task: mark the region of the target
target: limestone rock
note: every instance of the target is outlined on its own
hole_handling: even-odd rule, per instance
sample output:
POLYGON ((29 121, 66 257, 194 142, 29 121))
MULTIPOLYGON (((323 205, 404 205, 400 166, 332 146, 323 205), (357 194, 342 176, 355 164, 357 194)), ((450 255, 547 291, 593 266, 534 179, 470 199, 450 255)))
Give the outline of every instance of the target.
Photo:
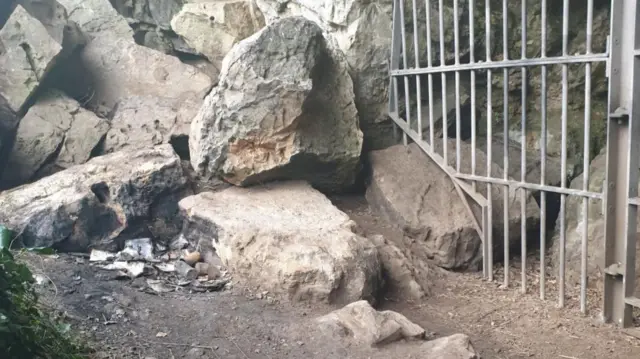
POLYGON ((334 303, 347 303, 361 299, 373 300, 381 284, 380 264, 377 251, 369 240, 353 233, 354 224, 347 215, 334 207, 326 197, 303 182, 281 182, 247 189, 234 187, 216 193, 206 192, 182 199, 179 204, 186 219, 183 234, 190 242, 201 242, 196 244, 198 248, 207 247, 206 242, 211 243, 219 257, 235 276, 272 293, 286 296, 295 301, 320 301, 334 303))
POLYGON ((50 36, 63 47, 65 57, 70 55, 73 50, 78 46, 85 44, 86 40, 79 27, 76 23, 70 20, 67 10, 61 3, 56 0, 18 0, 17 2, 32 16, 39 20, 47 30, 50 36))
POLYGON ((120 0, 112 0, 111 2, 118 13, 127 18, 137 21, 155 25, 161 29, 168 30, 171 28, 171 19, 175 16, 186 1, 180 0, 141 0, 136 1, 120 0))
POLYGON ((455 334, 450 336, 444 337, 426 342, 419 347, 421 351, 422 355, 420 358, 429 359, 479 359, 480 357, 476 352, 469 337, 463 334, 455 334))
POLYGON ((91 37, 104 36, 129 39, 133 42, 133 31, 124 17, 120 16, 112 5, 109 0, 58 0, 67 10, 70 15, 69 18, 80 26, 83 32, 91 37))
POLYGON ((163 207, 169 206, 165 200, 183 189, 186 182, 178 157, 169 144, 138 151, 123 151, 95 158, 82 165, 78 165, 44 178, 36 182, 0 193, 0 221, 16 233, 21 233, 20 241, 27 247, 52 247, 60 250, 83 251, 89 247, 113 249, 130 236, 137 238, 137 231, 143 229, 145 221, 155 218, 170 221, 171 217, 161 218, 163 207))
POLYGON ((417 268, 404 254, 396 245, 385 240, 384 236, 378 235, 369 237, 376 246, 380 255, 380 259, 386 276, 387 285, 389 289, 411 300, 417 300, 421 299, 430 292, 430 283, 428 283, 429 266, 424 264, 422 268, 417 268))
POLYGON ((2 176, 2 181, 5 186, 13 187, 34 179, 34 175, 48 163, 54 167, 47 169, 49 173, 68 168, 74 165, 85 163, 90 157, 91 153, 106 133, 109 127, 108 122, 89 111, 83 109, 76 101, 57 91, 49 90, 41 95, 20 122, 7 164, 9 170, 2 176))
POLYGON ((424 329, 408 320, 405 316, 393 311, 377 311, 365 300, 352 303, 338 310, 332 312, 324 316, 317 318, 316 321, 322 328, 340 337, 347 337, 357 343, 372 346, 380 346, 399 340, 424 339, 425 335, 424 329))
POLYGON ((5 25, 0 31, 0 95, 6 99, 12 111, 20 112, 26 103, 32 96, 47 73, 53 68, 62 51, 62 45, 49 35, 46 28, 35 18, 28 13, 22 6, 17 6, 5 25))
POLYGON ((211 177, 218 174, 235 185, 248 185, 276 179, 304 179, 322 190, 337 191, 354 184, 362 143, 362 134, 358 126, 358 114, 354 103, 353 85, 348 73, 348 66, 341 54, 323 37, 321 29, 313 23, 300 17, 291 17, 276 22, 235 45, 224 61, 219 84, 207 97, 203 106, 191 125, 190 150, 192 164, 199 174, 211 177))
POLYGON ((111 128, 107 134, 104 144, 104 152, 108 153, 126 148, 138 148, 167 143, 171 143, 177 139, 188 135, 191 121, 200 103, 194 95, 183 100, 159 97, 152 95, 134 95, 119 102, 114 112, 111 122, 111 128))
MULTIPOLYGON (((578 285, 580 283, 582 243, 585 221, 588 221, 587 238, 588 242, 587 259, 587 273, 591 281, 595 282, 601 280, 605 262, 605 226, 603 206, 603 201, 594 199, 588 201, 588 216, 583 210, 583 201, 581 196, 568 196, 566 202, 566 220, 565 224, 566 230, 566 279, 567 283, 578 285)), ((589 185, 588 190, 592 192, 601 193, 605 182, 606 162, 606 151, 604 150, 590 163, 589 174, 589 185)), ((551 254, 553 266, 557 267, 559 262, 560 240, 560 218, 558 217, 555 226, 555 231, 552 241, 551 254)), ((570 188, 577 189, 582 189, 584 173, 571 181, 570 188)), ((636 258, 640 258, 640 235, 638 237, 636 258)), ((636 276, 640 278, 640 266, 636 264, 636 276)), ((636 230, 640 234, 640 221, 636 230)), ((639 282, 636 288, 640 288, 639 282)))
POLYGON ((171 22, 172 29, 185 40, 188 45, 207 58, 217 69, 221 68, 222 60, 236 43, 252 35, 265 26, 265 20, 260 10, 254 6, 252 0, 234 0, 221 2, 205 2, 185 4, 171 22))
MULTIPOLYGON (((431 260, 439 266, 448 269, 476 269, 481 260, 481 243, 473 223, 473 219, 458 196, 452 181, 417 145, 413 144, 407 147, 400 145, 369 153, 372 170, 371 184, 367 190, 366 196, 369 203, 381 213, 404 228, 406 249, 414 254, 413 263, 431 260)), ((494 189, 492 193, 493 205, 494 248, 495 258, 499 257, 503 241, 503 190, 494 189)), ((512 190, 509 194, 509 241, 515 243, 520 241, 520 210, 519 193, 512 190)), ((528 228, 536 229, 539 224, 539 211, 534 199, 528 197, 526 216, 528 228)), ((461 170, 465 173, 470 173, 470 147, 463 142, 461 170)), ((486 156, 479 150, 477 156, 477 168, 486 168, 486 156)), ((502 178, 504 171, 495 163, 492 167, 492 176, 502 178)), ((449 140, 448 148, 449 154, 455 154, 455 140, 449 140)), ((477 219, 482 217, 474 202, 469 201, 477 219)), ((478 184, 478 193, 486 194, 486 185, 478 184)), ((450 165, 455 166, 455 155, 449 155, 450 165)))

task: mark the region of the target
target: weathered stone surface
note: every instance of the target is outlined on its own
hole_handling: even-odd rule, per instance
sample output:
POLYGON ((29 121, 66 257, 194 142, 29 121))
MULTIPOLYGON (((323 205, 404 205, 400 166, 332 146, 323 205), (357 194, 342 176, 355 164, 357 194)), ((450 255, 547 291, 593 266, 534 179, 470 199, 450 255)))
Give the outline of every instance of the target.
MULTIPOLYGON (((277 294, 287 296, 292 300, 320 301, 345 304, 360 299, 373 300, 381 284, 380 262, 375 247, 369 240, 354 233, 354 224, 347 215, 335 208, 326 197, 303 182, 283 182, 248 189, 235 187, 216 193, 206 192, 180 200, 179 205, 186 218, 183 234, 190 242, 209 242, 227 267, 239 277, 253 285, 277 294)), ((196 245, 200 249, 209 245, 205 243, 196 245)))
POLYGON ((238 43, 225 58, 219 84, 205 100, 204 104, 191 126, 190 149, 192 166, 201 174, 220 175, 228 181, 238 185, 247 185, 277 179, 303 179, 324 190, 338 191, 354 183, 362 145, 362 134, 358 127, 358 115, 353 99, 353 85, 347 71, 347 65, 340 53, 324 40, 320 27, 301 17, 291 17, 276 22, 254 35, 238 43))
MULTIPOLYGON (((587 214, 583 210, 583 201, 581 196, 568 196, 566 202, 566 267, 566 282, 579 285, 581 269, 581 248, 585 222, 588 222, 587 237, 588 242, 587 259, 587 273, 591 281, 595 282, 602 279, 605 262, 605 243, 604 239, 605 235, 603 201, 593 199, 588 201, 587 214)), ((589 170, 589 191, 598 193, 602 192, 605 179, 606 163, 606 152, 604 149, 591 163, 589 170)), ((560 218, 557 219, 551 250, 553 265, 557 267, 559 262, 560 240, 560 218)), ((584 174, 582 174, 571 181, 570 188, 582 190, 584 174)), ((637 243, 637 258, 640 258, 640 241, 637 243)), ((638 235, 636 239, 640 240, 640 224, 639 220, 637 229, 638 235)), ((636 264, 636 276, 640 276, 640 266, 636 264)))
POLYGON ((35 18, 28 13, 22 6, 17 6, 5 25, 0 31, 0 94, 7 100, 10 107, 15 113, 22 110, 25 104, 34 93, 46 74, 51 70, 62 50, 62 45, 49 35, 46 28, 35 18))
POLYGON ((382 235, 374 235, 369 237, 371 241, 375 244, 378 250, 385 275, 387 288, 392 292, 398 294, 407 299, 414 300, 422 299, 426 295, 430 293, 430 283, 428 283, 428 273, 429 269, 426 265, 421 268, 415 266, 394 243, 387 241, 382 235))
POLYGON ((16 129, 19 119, 9 105, 6 99, 0 94, 0 178, 2 176, 9 152, 11 149, 16 129))
POLYGON ((189 132, 189 127, 194 114, 200 103, 193 98, 188 98, 184 100, 148 96, 134 96, 124 99, 118 104, 111 122, 111 127, 105 139, 104 146, 104 151, 108 153, 125 148, 138 148, 165 143, 169 143, 177 137, 186 136, 189 132))
POLYGON ((91 37, 104 36, 108 36, 118 38, 125 38, 133 40, 133 31, 127 22, 126 19, 119 15, 109 0, 58 0, 67 10, 69 14, 69 19, 73 21, 79 25, 83 32, 91 37))
POLYGON ((421 354, 420 358, 429 359, 479 359, 480 357, 476 352, 469 337, 463 334, 455 334, 450 336, 444 337, 426 342, 420 346, 421 354))
POLYGON ((408 320, 404 315, 391 311, 377 311, 366 301, 362 300, 350 304, 340 309, 318 318, 316 320, 322 329, 330 332, 338 337, 346 337, 358 344, 374 346, 379 346, 400 340, 424 339, 425 335, 424 329, 408 320))
POLYGON ((40 96, 20 122, 7 164, 10 170, 5 172, 2 178, 2 184, 11 187, 22 184, 33 179, 34 175, 46 164, 53 166, 46 171, 50 173, 86 162, 90 157, 92 151, 107 132, 109 125, 107 121, 84 109, 76 101, 57 91, 49 90, 40 96))
POLYGON ((32 16, 39 20, 44 26, 51 37, 57 42, 62 45, 65 57, 69 55, 77 46, 85 44, 85 39, 78 25, 70 20, 66 8, 60 4, 57 0, 18 0, 17 2, 32 16))
POLYGON ((188 45, 207 58, 217 69, 221 68, 222 60, 236 43, 252 35, 265 26, 265 20, 260 10, 255 6, 251 0, 235 0, 220 2, 204 2, 185 4, 171 22, 172 29, 185 40, 188 45))
POLYGON ((129 236, 137 236, 136 230, 152 217, 160 218, 158 206, 167 207, 165 200, 182 190, 186 182, 178 157, 168 144, 138 151, 123 151, 95 158, 82 165, 75 166, 42 179, 37 182, 0 193, 0 221, 17 233, 21 233, 20 238, 24 246, 46 246, 62 250, 83 251, 90 246, 112 248, 129 236))
POLYGON ((139 0, 135 1, 125 0, 111 0, 111 2, 118 13, 127 18, 137 21, 155 25, 161 29, 168 30, 171 28, 171 20, 180 10, 184 3, 189 1, 177 0, 139 0))
MULTIPOLYGON (((481 260, 480 239, 475 229, 473 218, 460 198, 451 179, 416 145, 405 146, 399 145, 383 150, 371 152, 369 157, 372 169, 372 178, 366 196, 370 204, 381 213, 405 229, 405 246, 414 254, 413 263, 431 260, 440 267, 451 269, 476 269, 481 260)), ((492 193, 493 205, 494 250, 498 256, 503 242, 503 191, 494 189, 492 193)), ((508 195, 510 206, 508 210, 510 215, 509 232, 510 242, 520 242, 520 210, 519 193, 512 190, 508 195)), ((536 229, 539 222, 539 210, 533 198, 528 198, 526 215, 528 228, 536 229)), ((461 169, 463 173, 470 173, 470 147, 463 142, 461 169)), ((486 157, 481 151, 477 151, 476 157, 478 168, 486 168, 486 157)), ((504 171, 495 163, 492 167, 492 176, 502 178, 504 171)), ((480 218, 479 208, 470 200, 471 208, 476 218, 480 218)), ((448 152, 455 154, 455 140, 449 140, 448 152)), ((479 183, 477 191, 486 195, 486 186, 479 183)), ((450 165, 455 166, 455 155, 450 155, 450 165)))

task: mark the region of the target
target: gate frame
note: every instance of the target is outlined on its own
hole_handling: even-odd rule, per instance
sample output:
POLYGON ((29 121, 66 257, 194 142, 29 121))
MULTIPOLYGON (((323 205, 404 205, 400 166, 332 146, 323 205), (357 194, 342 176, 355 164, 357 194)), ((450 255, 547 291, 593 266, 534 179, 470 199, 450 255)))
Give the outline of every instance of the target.
MULTIPOLYGON (((509 59, 507 55, 501 61, 492 61, 487 49, 487 59, 483 62, 475 61, 472 39, 470 64, 459 64, 458 48, 459 24, 455 16, 456 64, 432 66, 429 47, 429 65, 425 68, 419 67, 417 41, 414 37, 416 67, 407 66, 407 61, 404 13, 404 0, 393 0, 393 12, 389 91, 389 115, 396 125, 394 131, 401 128, 404 146, 410 139, 450 177, 460 198, 473 219, 482 244, 483 276, 493 282, 492 201, 476 191, 476 182, 486 182, 490 196, 492 184, 505 186, 505 191, 515 189, 532 190, 541 190, 542 208, 546 192, 554 192, 561 195, 561 228, 566 232, 564 225, 567 194, 583 197, 583 210, 588 211, 588 198, 603 200, 605 227, 605 274, 602 318, 604 322, 613 322, 622 327, 629 327, 632 323, 632 308, 640 306, 640 299, 633 296, 635 287, 636 231, 639 201, 638 186, 640 173, 640 128, 640 7, 637 0, 612 0, 610 16, 610 35, 605 53, 595 55, 591 50, 593 11, 593 0, 589 0, 586 54, 569 55, 567 49, 569 1, 563 0, 563 52, 561 56, 546 57, 546 0, 541 0, 543 8, 542 52, 540 58, 509 59), (561 187, 546 186, 543 175, 540 185, 525 182, 523 169, 521 181, 485 177, 475 174, 475 127, 472 136, 472 175, 461 173, 446 162, 446 144, 444 144, 444 158, 433 150, 433 132, 428 143, 423 139, 420 109, 418 113, 418 132, 412 130, 410 123, 401 117, 399 111, 398 80, 402 78, 408 94, 408 76, 416 76, 418 101, 420 101, 420 75, 428 75, 431 89, 431 75, 456 73, 456 91, 459 91, 459 71, 472 71, 472 88, 475 82, 475 70, 487 70, 490 79, 492 70, 506 70, 520 67, 525 75, 530 66, 541 66, 546 80, 546 65, 563 65, 563 95, 566 95, 567 64, 587 63, 586 85, 590 88, 591 80, 590 67, 593 62, 605 62, 609 79, 606 170, 603 194, 588 191, 589 175, 588 131, 585 137, 585 172, 582 190, 568 188, 565 175, 561 187), (481 207, 482 218, 476 218, 471 208, 470 200, 481 207), (627 277, 624 273, 634 273, 627 277)), ((587 262, 587 237, 586 228, 582 241, 581 311, 586 314, 587 262)), ((564 307, 565 236, 561 234, 559 290, 558 307, 564 307)), ((544 270, 545 240, 541 239, 541 262, 540 297, 545 298, 544 270)), ((590 90, 585 90, 585 127, 590 124, 590 90)), ((427 10, 427 46, 431 46, 430 0, 426 0, 427 10)), ((566 174, 566 140, 563 134, 562 174, 566 174)), ((522 51, 526 52, 526 22, 522 22, 522 51)), ((508 250, 505 245, 505 286, 508 286, 508 250)), ((523 258, 522 291, 526 293, 525 272, 527 258, 523 258)), ((563 132, 566 133, 567 109, 563 108, 563 132)), ((459 130, 459 101, 456 102, 457 129, 459 130)), ((407 118, 410 119, 409 100, 405 95, 407 118)), ((526 17, 526 0, 522 0, 522 17, 526 17)), ((489 0, 485 0, 485 15, 489 14, 489 0)), ((490 148, 487 154, 489 167, 492 163, 490 148)), ((416 0, 413 0, 413 14, 416 14, 416 0)), ((523 238, 522 253, 527 253, 523 238)), ((458 0, 454 0, 454 9, 458 9, 458 0)), ((503 0, 503 12, 506 12, 506 0, 503 0)), ((491 41, 488 30, 485 42, 491 41)), ((505 157, 505 174, 509 168, 505 157)), ((507 20, 503 20, 503 29, 506 30, 507 20)), ((442 32, 442 16, 440 16, 440 31, 442 32)), ((414 18, 414 33, 418 32, 414 18)), ((473 40, 473 25, 469 33, 473 40)), ((469 0, 472 9, 475 0, 469 0)), ((507 47, 505 35, 503 50, 507 47)), ((523 124, 527 114, 523 111, 523 124)), ((526 160, 523 149, 522 160, 526 160)), ((526 95, 523 91, 523 105, 526 95)))

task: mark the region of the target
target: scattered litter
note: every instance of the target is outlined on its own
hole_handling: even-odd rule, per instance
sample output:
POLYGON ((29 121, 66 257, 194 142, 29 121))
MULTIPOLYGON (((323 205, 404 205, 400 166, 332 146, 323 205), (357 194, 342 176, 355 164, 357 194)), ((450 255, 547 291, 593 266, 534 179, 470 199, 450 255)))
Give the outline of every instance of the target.
POLYGON ((33 277, 36 284, 39 285, 49 284, 50 281, 49 278, 43 275, 39 274, 34 274, 33 277))
POLYGON ((180 278, 187 280, 193 280, 197 278, 198 276, 198 272, 186 262, 179 260, 175 262, 175 267, 176 271, 180 278))
POLYGON ((186 239, 181 233, 180 236, 170 244, 170 249, 175 250, 181 250, 185 248, 189 245, 189 243, 186 239))
POLYGON ((118 259, 125 261, 146 261, 150 262, 157 261, 154 257, 153 250, 153 244, 150 238, 139 238, 125 241, 125 248, 118 253, 118 259))
POLYGON ((120 270, 125 272, 129 277, 134 278, 138 277, 144 273, 145 264, 142 262, 129 262, 118 261, 101 267, 107 270, 120 270))
POLYGON ((188 252, 182 257, 183 261, 187 263, 188 265, 193 266, 198 262, 200 261, 201 257, 200 253, 197 251, 193 251, 195 252, 188 252))
POLYGON ((159 263, 154 265, 155 267, 156 268, 162 272, 168 273, 175 272, 176 270, 176 268, 174 264, 170 263, 159 263))
POLYGON ((163 280, 151 279, 147 279, 147 285, 154 291, 158 293, 166 293, 174 291, 176 289, 173 287, 171 287, 165 284, 163 280))
POLYGON ((90 262, 104 262, 109 261, 115 258, 116 254, 105 251, 99 250, 95 250, 95 249, 91 251, 90 258, 89 257, 90 262))
POLYGON ((193 289, 196 291, 217 291, 221 290, 226 286, 230 279, 217 279, 219 280, 196 281, 192 282, 193 289))
POLYGON ((156 335, 156 337, 166 337, 168 334, 164 332, 158 332, 156 335))

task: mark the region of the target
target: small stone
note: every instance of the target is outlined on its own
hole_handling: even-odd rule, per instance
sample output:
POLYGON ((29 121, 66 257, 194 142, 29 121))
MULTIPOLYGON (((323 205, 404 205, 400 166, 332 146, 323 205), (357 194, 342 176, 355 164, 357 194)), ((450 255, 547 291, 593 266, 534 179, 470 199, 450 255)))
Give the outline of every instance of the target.
POLYGON ((190 265, 190 266, 194 266, 196 263, 200 261, 201 257, 200 253, 197 251, 186 254, 186 255, 183 256, 182 260, 186 263, 190 265))
POLYGON ((202 276, 208 275, 208 271, 210 267, 211 266, 207 263, 201 262, 197 262, 199 263, 195 263, 195 268, 199 275, 202 276))
POLYGON ((176 271, 180 277, 186 280, 192 280, 197 279, 198 275, 198 272, 186 262, 181 260, 177 260, 175 264, 176 271))

